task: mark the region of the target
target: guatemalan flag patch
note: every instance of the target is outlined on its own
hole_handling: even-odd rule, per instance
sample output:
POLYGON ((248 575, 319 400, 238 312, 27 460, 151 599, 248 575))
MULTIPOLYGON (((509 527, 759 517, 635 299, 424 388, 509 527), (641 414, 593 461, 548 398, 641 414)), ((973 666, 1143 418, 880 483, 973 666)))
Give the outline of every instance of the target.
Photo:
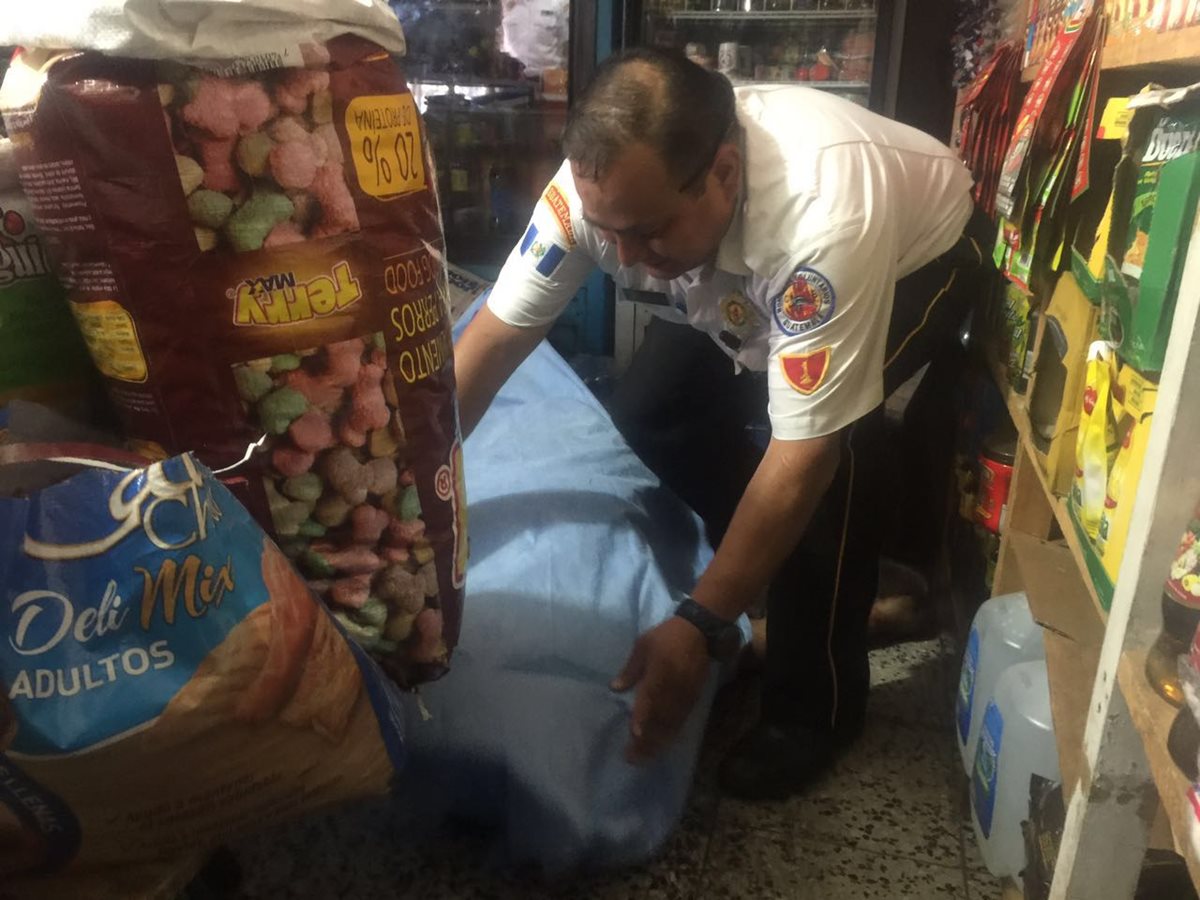
POLYGON ((567 250, 552 240, 540 234, 536 225, 530 224, 520 244, 520 254, 531 258, 537 272, 548 279, 553 278, 554 274, 567 254, 567 250))

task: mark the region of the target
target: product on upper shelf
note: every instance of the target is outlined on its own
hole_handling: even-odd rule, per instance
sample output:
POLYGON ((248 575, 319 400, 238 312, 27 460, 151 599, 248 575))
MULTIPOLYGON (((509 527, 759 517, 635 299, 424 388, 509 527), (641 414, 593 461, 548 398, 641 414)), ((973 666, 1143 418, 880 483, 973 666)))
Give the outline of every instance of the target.
MULTIPOLYGON (((400 683, 413 684, 443 674, 458 633, 466 554, 465 514, 442 233, 424 129, 397 59, 378 44, 349 33, 249 60, 137 59, 88 51, 59 55, 32 51, 18 58, 3 84, 4 117, 18 149, 22 185, 41 224, 75 314, 128 437, 153 458, 189 451, 213 470, 235 469, 230 486, 333 607, 341 623, 400 683)), ((390 42, 404 46, 393 18, 390 42)), ((341 21, 306 26, 337 29, 341 21)))
POLYGON ((1142 116, 1154 123, 1143 145, 1137 145, 1137 168, 1119 167, 1114 192, 1114 228, 1128 216, 1126 231, 1110 236, 1109 247, 1111 252, 1101 290, 1102 300, 1110 312, 1107 318, 1122 359, 1147 374, 1161 371, 1200 189, 1200 99, 1185 92, 1144 93, 1132 99, 1138 135, 1146 133, 1145 122, 1137 123, 1142 116), (1157 98, 1176 100, 1165 112, 1150 105, 1157 98))
POLYGON ((89 388, 97 377, 67 305, 64 291, 53 273, 33 215, 19 185, 11 140, 0 136, 0 408, 15 398, 69 403, 89 388))
POLYGON ((1068 494, 1075 467, 1074 456, 1086 365, 1086 349, 1093 338, 1096 326, 1097 309, 1081 291, 1073 274, 1065 272, 1059 279, 1045 312, 1045 328, 1035 365, 1036 376, 1028 405, 1033 439, 1041 458, 1042 468, 1054 493, 1064 495, 1068 494))
POLYGON ((1069 206, 1088 191, 1093 116, 1098 87, 1103 27, 1095 7, 1080 6, 1057 33, 1054 47, 1027 94, 1006 149, 998 183, 996 207, 1002 218, 993 258, 998 268, 1010 279, 1037 294, 1049 294, 1054 276, 1070 258, 1067 249, 1069 206))
POLYGON ((1200 672, 1200 648, 1193 642, 1200 624, 1200 506, 1186 526, 1170 568, 1161 595, 1162 630, 1147 656, 1146 673, 1149 682, 1164 699, 1176 706, 1181 706, 1185 699, 1184 687, 1180 679, 1180 663, 1182 655, 1192 652, 1191 701, 1200 697, 1196 692, 1197 676, 1194 672, 1200 672))
POLYGON ((0 499, 0 682, 0 894, 14 900, 128 900, 158 895, 156 871, 175 867, 187 876, 190 859, 246 832, 337 803, 386 793, 403 761, 400 698, 375 664, 349 641, 282 553, 213 474, 187 454, 144 467, 106 449, 66 445, 13 444, 0 450, 6 489, 0 499), (49 459, 70 455, 73 464, 42 487, 49 459))
POLYGON ((1018 107, 1014 95, 1020 78, 1019 51, 1015 44, 1007 43, 999 46, 976 78, 965 90, 959 103, 960 129, 958 136, 958 152, 976 179, 972 195, 977 205, 990 217, 995 215, 995 205, 1005 140, 1012 133, 1018 107))
POLYGON ((1086 564, 1101 601, 1108 606, 1123 558, 1139 479, 1144 463, 1158 393, 1157 385, 1128 364, 1118 367, 1113 345, 1099 340, 1091 346, 1076 448, 1076 466, 1069 507, 1083 539, 1086 564))

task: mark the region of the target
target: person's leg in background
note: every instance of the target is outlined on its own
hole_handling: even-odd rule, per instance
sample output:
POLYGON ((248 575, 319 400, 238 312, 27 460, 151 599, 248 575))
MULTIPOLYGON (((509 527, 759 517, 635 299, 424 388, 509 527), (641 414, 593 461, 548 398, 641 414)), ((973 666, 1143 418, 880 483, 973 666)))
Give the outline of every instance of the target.
POLYGON ((619 380, 609 409, 615 424, 640 459, 705 521, 710 542, 717 547, 762 453, 749 439, 747 428, 758 409, 765 406, 766 386, 752 372, 735 373, 732 362, 708 335, 687 325, 656 319, 651 322, 627 372, 619 380))
POLYGON ((966 367, 966 353, 959 339, 961 327, 983 291, 983 275, 990 264, 984 251, 993 225, 976 210, 959 242, 942 257, 897 284, 896 300, 888 346, 885 388, 889 396, 927 365, 903 410, 902 419, 891 438, 898 452, 889 504, 891 509, 885 534, 880 595, 868 621, 873 646, 926 637, 937 631, 937 611, 928 591, 934 579, 944 525, 955 428, 954 390, 966 367))

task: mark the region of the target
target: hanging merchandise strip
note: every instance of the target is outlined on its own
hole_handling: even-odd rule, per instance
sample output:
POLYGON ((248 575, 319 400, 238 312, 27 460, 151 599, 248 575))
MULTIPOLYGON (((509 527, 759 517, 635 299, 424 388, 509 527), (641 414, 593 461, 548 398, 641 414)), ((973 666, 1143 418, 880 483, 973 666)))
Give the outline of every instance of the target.
POLYGON ((1008 43, 1000 46, 967 91, 961 102, 959 145, 960 156, 971 170, 975 180, 973 197, 978 207, 990 217, 995 217, 995 202, 1000 160, 996 148, 1012 131, 1015 108, 1012 100, 1020 74, 1020 49, 1014 44, 1008 43))
POLYGON ((996 197, 996 208, 1002 216, 994 256, 997 267, 1016 283, 1028 289, 1048 290, 1053 273, 1062 263, 1068 204, 1086 190, 1087 178, 1078 172, 1090 156, 1091 125, 1098 72, 1098 51, 1103 39, 1103 22, 1089 3, 1069 11, 1062 29, 1022 107, 1005 156, 996 197))

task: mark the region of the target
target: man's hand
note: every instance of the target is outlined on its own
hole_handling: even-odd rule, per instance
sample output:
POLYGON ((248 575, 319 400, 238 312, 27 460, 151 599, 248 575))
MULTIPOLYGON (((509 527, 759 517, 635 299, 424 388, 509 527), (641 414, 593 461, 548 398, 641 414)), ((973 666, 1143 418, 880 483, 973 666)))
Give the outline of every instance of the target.
POLYGON ((709 657, 705 640, 697 628, 685 620, 674 616, 639 637, 622 671, 611 684, 611 690, 622 693, 636 687, 636 695, 630 725, 631 738, 626 751, 626 759, 633 764, 647 763, 659 754, 678 734, 700 695, 709 671, 709 657))

